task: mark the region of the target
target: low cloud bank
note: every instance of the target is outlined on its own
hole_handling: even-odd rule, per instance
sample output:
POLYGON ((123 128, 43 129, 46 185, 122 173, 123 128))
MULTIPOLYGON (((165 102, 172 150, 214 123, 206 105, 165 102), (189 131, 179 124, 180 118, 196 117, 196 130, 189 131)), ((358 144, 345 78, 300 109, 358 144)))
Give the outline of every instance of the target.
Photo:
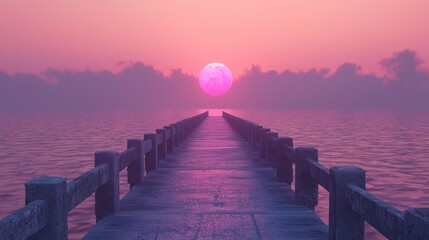
POLYGON ((288 109, 381 109, 414 110, 429 109, 429 73, 421 68, 422 61, 413 50, 404 50, 380 61, 380 64, 387 74, 381 77, 374 74, 362 74, 358 65, 351 63, 344 63, 335 70, 324 69, 295 72, 288 70, 282 72, 270 71, 262 71, 260 67, 255 65, 248 69, 236 80, 228 93, 219 97, 213 97, 206 95, 200 90, 197 77, 184 73, 179 69, 172 70, 167 77, 153 67, 142 63, 127 64, 118 74, 108 71, 78 71, 47 69, 41 76, 24 73, 10 75, 0 71, 0 111, 75 111, 125 109, 178 108, 265 108, 288 109))

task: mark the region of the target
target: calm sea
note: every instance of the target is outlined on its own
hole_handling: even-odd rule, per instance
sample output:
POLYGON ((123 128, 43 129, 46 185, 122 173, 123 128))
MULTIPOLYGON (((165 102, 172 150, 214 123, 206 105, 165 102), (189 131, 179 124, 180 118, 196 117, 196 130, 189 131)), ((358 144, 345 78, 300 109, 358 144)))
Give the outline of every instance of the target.
MULTIPOLYGON (((401 210, 411 207, 429 207, 429 112, 390 112, 288 111, 262 110, 227 110, 232 113, 270 128, 281 136, 293 136, 295 146, 316 146, 319 150, 319 161, 328 167, 343 165, 354 165, 367 169, 367 188, 370 192, 386 202, 401 210)), ((142 137, 144 133, 152 132, 157 128, 196 114, 204 110, 165 110, 161 111, 70 113, 48 113, 0 114, 0 219, 24 205, 24 183, 34 177, 44 175, 63 176, 71 180, 93 167, 93 153, 98 150, 112 150, 121 151, 126 148, 126 139, 142 137)), ((80 239, 95 222, 92 196, 69 214, 69 231, 70 239, 80 239)), ((327 223, 328 203, 328 195, 324 190, 320 190, 319 204, 316 210, 323 220, 327 223)), ((371 228, 367 228, 366 239, 384 239, 371 228)), ((121 179, 121 195, 125 194, 128 189, 124 170, 121 179)), ((213 110, 211 114, 219 114, 220 110, 213 110)))

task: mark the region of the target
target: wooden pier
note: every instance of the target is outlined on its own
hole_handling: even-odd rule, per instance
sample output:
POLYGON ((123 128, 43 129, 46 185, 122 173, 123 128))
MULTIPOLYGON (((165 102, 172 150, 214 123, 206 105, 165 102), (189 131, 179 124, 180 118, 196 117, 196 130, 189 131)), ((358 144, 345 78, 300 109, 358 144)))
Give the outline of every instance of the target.
POLYGON ((365 191, 365 171, 355 167, 336 167, 329 169, 318 163, 317 148, 294 148, 292 138, 282 137, 259 125, 226 113, 221 117, 209 117, 206 112, 162 128, 139 139, 128 139, 128 149, 121 153, 110 151, 100 151, 95 154, 95 168, 76 179, 67 183, 63 177, 40 177, 26 183, 26 206, 0 221, 0 239, 67 239, 67 213, 95 192, 96 203, 95 210, 97 223, 83 239, 339 239, 364 239, 364 220, 390 239, 429 239, 429 209, 408 209, 403 213, 384 203, 365 191), (324 225, 313 211, 317 204, 319 184, 330 193, 329 225, 324 225), (119 172, 126 169, 131 190, 119 201, 119 172), (295 184, 295 192, 291 190, 290 184, 295 184))

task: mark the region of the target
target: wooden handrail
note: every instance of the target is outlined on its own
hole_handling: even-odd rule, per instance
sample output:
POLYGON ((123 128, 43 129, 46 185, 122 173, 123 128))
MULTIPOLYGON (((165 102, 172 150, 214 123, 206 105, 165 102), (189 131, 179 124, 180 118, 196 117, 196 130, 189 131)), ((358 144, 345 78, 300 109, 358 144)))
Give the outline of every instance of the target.
POLYGON ((302 163, 304 164, 304 170, 308 176, 319 184, 323 187, 329 192, 330 190, 330 178, 329 169, 324 166, 321 164, 311 159, 303 159, 302 163))
POLYGON ((37 200, 39 201, 34 201, 28 204, 24 207, 18 210, 6 217, 0 221, 0 239, 26 239, 39 231, 45 227, 47 223, 47 214, 46 203, 42 200, 37 200))
POLYGON ((119 171, 121 171, 127 167, 133 162, 136 160, 137 160, 137 148, 135 147, 131 147, 121 153, 120 152, 119 163, 119 171))
POLYGON ((152 144, 151 140, 145 140, 144 142, 143 140, 142 150, 144 154, 148 153, 151 149, 152 151, 152 144))
POLYGON ((347 206, 350 208, 365 220, 373 226, 385 236, 390 239, 394 239, 395 236, 402 235, 405 231, 405 225, 403 221, 403 213, 387 204, 381 201, 377 198, 365 190, 359 187, 352 185, 347 185, 347 206))
POLYGON ((68 211, 72 210, 88 197, 96 191, 96 190, 107 182, 109 178, 108 171, 108 164, 102 164, 92 169, 71 181, 67 185, 67 193, 68 211))

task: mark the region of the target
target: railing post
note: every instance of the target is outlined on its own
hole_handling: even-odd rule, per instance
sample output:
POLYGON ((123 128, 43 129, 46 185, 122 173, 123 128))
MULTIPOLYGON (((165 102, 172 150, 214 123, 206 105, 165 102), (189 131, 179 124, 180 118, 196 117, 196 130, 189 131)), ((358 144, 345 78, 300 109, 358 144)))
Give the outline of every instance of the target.
POLYGON ((244 138, 244 122, 239 121, 235 118, 233 118, 232 121, 235 127, 235 128, 239 134, 240 136, 244 138))
POLYGON ((275 141, 278 137, 278 133, 274 132, 269 132, 267 133, 266 134, 266 155, 265 159, 270 163, 272 164, 274 163, 274 159, 276 155, 275 141), (274 137, 274 142, 273 140, 274 137))
POLYGON ((143 151, 142 150, 143 146, 142 146, 144 141, 141 139, 129 139, 127 142, 127 149, 135 147, 137 152, 137 159, 128 166, 127 169, 128 182, 130 185, 130 189, 134 187, 134 185, 141 183, 144 177, 145 171, 145 156, 143 151))
POLYGON ((179 139, 180 137, 180 142, 183 142, 185 137, 185 132, 184 132, 185 130, 184 125, 184 121, 180 121, 179 124, 180 128, 180 132, 179 139))
POLYGON ((41 177, 35 178, 25 183, 25 203, 28 204, 37 200, 45 200, 47 205, 47 223, 46 227, 28 239, 55 239, 64 240, 68 239, 68 225, 67 221, 68 213, 67 188, 66 179, 61 177, 48 177, 45 176, 41 177))
POLYGON ((294 153, 286 152, 291 150, 289 148, 285 149, 285 145, 289 147, 293 150, 293 139, 289 137, 281 137, 277 139, 278 144, 277 155, 277 177, 280 182, 287 182, 290 186, 293 180, 293 159, 291 158, 294 153))
POLYGON ((249 122, 248 127, 248 141, 251 146, 253 146, 254 136, 254 128, 256 125, 256 124, 249 122))
POLYGON ((106 183, 96 190, 95 195, 95 208, 96 220, 97 222, 101 220, 105 217, 109 215, 114 215, 119 209, 119 153, 115 151, 97 151, 95 154, 95 166, 103 164, 107 164, 109 167, 109 179, 106 183))
POLYGON ((184 130, 184 138, 187 138, 188 134, 189 136, 189 131, 188 127, 189 119, 187 118, 183 120, 184 130))
POLYGON ((266 133, 270 132, 270 129, 266 128, 264 128, 260 130, 260 158, 265 158, 266 154, 266 133))
POLYGON ((363 169, 356 167, 330 167, 331 187, 329 197, 329 240, 364 240, 364 220, 349 207, 347 207, 346 194, 347 185, 355 185, 365 190, 365 172, 363 169))
POLYGON ((179 145, 179 129, 177 124, 172 124, 169 126, 173 127, 173 135, 172 133, 173 139, 174 147, 178 147, 179 145))
POLYGON ((178 145, 180 145, 181 141, 180 133, 181 129, 180 123, 178 122, 174 123, 174 124, 176 128, 177 138, 178 145))
POLYGON ((179 144, 179 146, 182 141, 181 140, 181 126, 180 122, 176 122, 175 124, 177 128, 177 139, 179 140, 177 140, 179 144))
POLYGON ((156 133, 159 134, 163 135, 162 136, 163 141, 162 142, 158 147, 158 158, 159 160, 164 159, 167 157, 167 151, 166 134, 166 130, 164 129, 156 129, 156 133))
POLYGON ((415 239, 417 235, 421 239, 429 239, 429 208, 410 208, 405 211, 404 217, 405 225, 411 236, 405 236, 404 240, 405 239, 415 239), (410 234, 413 233, 413 235, 410 234))
POLYGON ((174 146, 173 131, 173 127, 169 126, 164 126, 164 130, 165 128, 167 132, 168 130, 170 134, 170 138, 167 141, 167 153, 169 153, 173 152, 174 146))
POLYGON ((245 123, 246 129, 246 141, 250 144, 251 144, 252 138, 252 131, 253 123, 249 122, 250 121, 245 121, 246 125, 245 123))
POLYGON ((255 124, 253 128, 252 139, 252 147, 255 149, 257 149, 257 146, 260 141, 260 131, 263 127, 259 125, 257 125, 255 124))
POLYGON ((253 129, 256 124, 252 122, 248 122, 248 142, 251 146, 252 145, 253 139, 253 129))
POLYGON ((296 162, 295 166, 296 170, 295 177, 295 202, 300 205, 304 205, 308 207, 313 210, 318 202, 318 183, 312 180, 311 180, 310 176, 306 172, 304 161, 304 159, 311 159, 317 162, 318 160, 318 150, 315 148, 305 148, 299 147, 295 149, 296 157, 296 162))
POLYGON ((243 121, 238 121, 241 127, 241 134, 244 139, 247 140, 246 129, 246 123, 247 125, 246 121, 242 120, 243 121))
POLYGON ((147 154, 146 152, 145 161, 146 159, 145 163, 146 171, 148 173, 153 170, 156 170, 158 166, 158 161, 157 134, 151 133, 147 134, 144 134, 144 140, 151 140, 152 144, 152 148, 147 154))

